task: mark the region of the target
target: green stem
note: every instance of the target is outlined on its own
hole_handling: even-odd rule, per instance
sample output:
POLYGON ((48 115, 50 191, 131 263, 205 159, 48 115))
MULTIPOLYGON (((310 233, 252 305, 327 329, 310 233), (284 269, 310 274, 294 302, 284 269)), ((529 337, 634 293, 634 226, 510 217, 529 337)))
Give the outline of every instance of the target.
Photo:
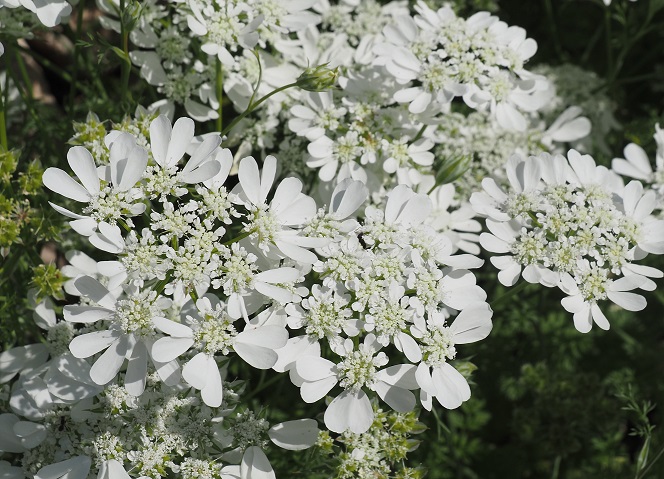
MULTIPOLYGON (((0 144, 3 148, 4 152, 8 150, 8 144, 6 127, 5 106, 3 87, 2 83, 0 83, 0 144)), ((8 78, 8 76, 5 76, 5 82, 8 78)))
POLYGON ((124 53, 124 60, 122 66, 121 83, 126 102, 131 102, 131 93, 129 90, 129 79, 131 71, 131 61, 129 55, 129 32, 124 23, 125 0, 120 0, 120 10, 121 18, 120 22, 121 28, 121 33, 122 49, 124 53))
POLYGON ((224 243, 222 243, 226 246, 232 244, 241 240, 247 237, 252 233, 250 232, 245 232, 230 240, 224 243))
POLYGON ((646 474, 652 467, 662 456, 664 453, 664 447, 662 447, 648 465, 648 466, 641 471, 640 472, 636 477, 636 479, 640 479, 644 478, 646 474))
POLYGON ((86 0, 81 0, 77 17, 74 46, 72 71, 71 80, 71 84, 69 96, 68 107, 70 118, 73 116, 73 110, 77 87, 78 71, 78 67, 80 52, 79 39, 82 26, 86 0))
POLYGON ((255 96, 260 86, 262 79, 262 65, 260 60, 260 56, 256 47, 253 51, 257 61, 259 72, 258 79, 252 93, 252 96, 250 97, 249 104, 250 105, 253 103, 255 96))
POLYGON ((558 479, 560 466, 561 460, 561 456, 557 456, 554 462, 553 467, 551 478, 552 479, 558 479))
POLYGON ((282 379, 282 375, 278 374, 266 381, 261 381, 262 385, 253 390, 249 395, 245 395, 244 399, 246 400, 250 399, 255 396, 260 392, 266 389, 271 386, 275 383, 282 379))
POLYGON ((23 58, 19 49, 13 49, 15 56, 16 61, 20 71, 25 87, 26 94, 30 101, 34 100, 33 94, 32 81, 31 81, 23 58))
POLYGON ((218 117, 216 121, 216 129, 221 132, 223 127, 223 71, 221 61, 217 56, 216 61, 216 95, 218 103, 218 117))
POLYGON ((544 3, 547 14, 549 27, 553 45, 559 60, 563 61, 564 56, 560 41, 557 27, 557 23, 554 16, 553 6, 551 0, 544 0, 544 3))
MULTIPOLYGON (((18 81, 11 68, 7 68, 6 73, 16 87, 31 116, 36 123, 39 124, 40 119, 35 110, 32 98, 32 91, 31 86, 29 83, 25 85, 18 81)), ((12 50, 13 46, 14 45, 8 44, 6 46, 7 50, 12 50)), ((5 97, 5 104, 7 100, 7 95, 5 97)), ((6 95, 8 94, 8 89, 7 87, 6 95)), ((10 53, 5 53, 9 56, 10 53)))
POLYGON ((21 51, 29 55, 42 66, 47 69, 51 71, 67 82, 71 83, 72 79, 71 75, 66 71, 59 67, 49 60, 43 56, 31 49, 23 47, 19 45, 16 47, 21 51))
POLYGON ((117 222, 123 230, 124 230, 128 233, 131 232, 132 229, 123 218, 119 218, 117 221, 117 222))
POLYGON ((274 95, 289 88, 293 87, 298 86, 299 83, 297 81, 278 88, 267 94, 254 103, 249 105, 246 110, 237 117, 225 128, 221 132, 222 135, 224 135, 231 131, 235 125, 243 119, 257 107, 265 101, 274 95))
POLYGON ((195 304, 199 298, 197 293, 195 289, 193 289, 189 294, 190 297, 194 303, 195 304))
POLYGON ((416 135, 413 139, 412 141, 413 143, 420 139, 425 131, 428 125, 424 124, 419 130, 416 135))
POLYGON ((498 304, 502 302, 510 297, 523 290, 529 283, 524 280, 517 285, 512 287, 504 294, 498 298, 490 302, 490 306, 493 308, 498 304))
POLYGON ((173 277, 170 271, 169 271, 164 279, 157 282, 154 287, 153 290, 157 292, 157 295, 161 295, 167 285, 172 281, 173 277))

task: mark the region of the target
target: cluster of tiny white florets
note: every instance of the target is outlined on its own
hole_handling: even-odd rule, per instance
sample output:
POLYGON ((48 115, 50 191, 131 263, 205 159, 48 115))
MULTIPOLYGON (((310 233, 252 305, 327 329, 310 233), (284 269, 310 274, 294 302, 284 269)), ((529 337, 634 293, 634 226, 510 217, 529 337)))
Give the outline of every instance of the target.
POLYGON ((334 479, 346 479, 382 477, 392 477, 399 478, 418 477, 418 470, 403 466, 402 461, 407 455, 411 451, 419 445, 419 441, 412 436, 425 431, 425 426, 417 420, 416 414, 412 412, 403 414, 390 411, 382 411, 374 405, 375 419, 370 429, 364 433, 358 434, 346 432, 333 439, 328 433, 322 433, 318 445, 323 453, 334 455, 335 462, 337 462, 334 479))
POLYGON ((188 320, 194 332, 194 347, 211 355, 219 352, 224 355, 228 355, 234 338, 238 334, 233 321, 224 310, 224 305, 220 303, 213 309, 207 311, 202 319, 197 319, 189 316, 188 320))
MULTIPOLYGON (((434 12, 423 1, 416 5, 417 16, 400 16, 393 25, 389 25, 384 29, 385 41, 376 47, 377 57, 376 63, 386 65, 388 71, 402 84, 407 84, 408 88, 398 92, 395 96, 398 100, 409 103, 411 112, 419 113, 425 110, 431 102, 446 103, 456 96, 463 96, 467 104, 474 108, 487 106, 487 100, 477 100, 482 96, 516 113, 516 109, 511 104, 510 96, 516 91, 533 93, 533 86, 525 87, 521 78, 527 76, 523 68, 525 62, 535 53, 536 43, 531 39, 526 39, 524 31, 518 27, 509 27, 486 12, 480 12, 467 19, 459 18, 448 5, 434 12)), ((516 129, 523 130, 525 120, 521 117, 518 122, 508 125, 516 129)))
POLYGON ((269 428, 269 423, 263 418, 256 417, 255 413, 251 410, 247 410, 236 415, 234 419, 233 432, 233 436, 238 448, 243 450, 251 446, 265 447, 268 442, 266 435, 269 428))
POLYGON ((533 68, 533 72, 547 77, 551 82, 554 88, 555 94, 542 110, 542 115, 548 122, 552 121, 568 107, 574 105, 579 107, 592 123, 592 131, 588 137, 578 142, 574 146, 583 151, 593 154, 608 154, 610 150, 607 139, 612 130, 617 130, 620 126, 616 118, 616 103, 608 94, 604 88, 604 80, 595 73, 572 64, 563 64, 558 66, 540 65, 533 68))
POLYGON ((574 314, 577 328, 583 331, 588 329, 593 320, 606 330, 609 324, 595 304, 608 298, 627 309, 638 310, 646 306, 644 298, 628 291, 636 288, 653 289, 655 284, 648 277, 660 277, 662 273, 654 268, 638 267, 633 263, 648 253, 661 254, 664 250, 661 238, 656 235, 664 228, 664 223, 654 218, 651 214, 656 205, 655 192, 646 190, 637 181, 625 186, 614 172, 595 165, 593 158, 570 149, 569 158, 544 154, 524 160, 515 155, 506 165, 511 188, 505 194, 492 179, 483 181, 486 193, 475 193, 470 201, 478 212, 487 215, 488 232, 481 235, 480 242, 487 250, 511 255, 491 258, 500 271, 498 280, 507 285, 515 284, 521 272, 527 281, 550 287, 559 286, 569 297, 563 300, 563 306, 574 314))
POLYGON ((422 175, 428 173, 433 162, 433 154, 429 151, 433 145, 429 140, 416 138, 418 130, 424 126, 410 116, 406 107, 395 103, 393 98, 368 94, 365 82, 380 82, 384 84, 382 90, 394 90, 394 80, 388 77, 377 67, 368 67, 351 76, 343 85, 342 92, 304 93, 301 102, 290 108, 291 118, 288 123, 292 132, 307 139, 309 155, 302 158, 310 168, 317 169, 319 178, 326 182, 339 181, 349 177, 365 181, 370 176, 393 185, 397 175, 400 183, 413 184, 418 183, 422 175))
POLYGON ((455 183, 459 197, 465 199, 469 198, 472 193, 481 189, 481 182, 483 178, 490 176, 495 178, 504 179, 504 164, 516 151, 526 155, 534 155, 543 152, 542 137, 544 132, 539 128, 531 128, 523 132, 503 128, 485 112, 473 112, 466 116, 460 113, 450 113, 443 116, 434 134, 436 138, 436 145, 433 150, 437 158, 455 158, 461 156, 468 156, 472 158, 468 170, 455 183))
MULTIPOLYGON (((68 409, 59 408, 49 414, 49 438, 38 446, 22 454, 22 467, 25 472, 33 474, 49 464, 78 456, 88 456, 97 468, 112 460, 127 464, 124 468, 135 470, 137 474, 156 479, 180 472, 183 476, 197 479, 219 477, 219 471, 226 464, 218 458, 219 450, 229 450, 238 446, 238 442, 222 445, 214 441, 213 434, 222 417, 229 415, 236 402, 231 394, 227 395, 230 401, 218 409, 209 408, 188 394, 186 388, 175 388, 163 386, 157 383, 150 393, 138 398, 128 395, 122 387, 112 384, 84 409, 81 417, 72 417, 68 409), (207 459, 213 455, 217 458, 213 462, 207 459)), ((239 421, 244 415, 237 414, 239 421)))

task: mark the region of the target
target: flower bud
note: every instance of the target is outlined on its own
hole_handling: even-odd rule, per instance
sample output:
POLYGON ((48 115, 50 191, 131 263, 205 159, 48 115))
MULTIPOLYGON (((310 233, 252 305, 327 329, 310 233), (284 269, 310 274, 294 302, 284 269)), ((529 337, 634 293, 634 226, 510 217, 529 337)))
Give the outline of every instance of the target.
POLYGON ((454 182, 456 180, 465 174, 470 166, 472 159, 472 155, 459 155, 444 159, 436 176, 436 185, 440 185, 454 182))
POLYGON ((327 67, 328 63, 308 68, 297 78, 297 83, 299 87, 307 91, 318 92, 322 92, 334 88, 339 75, 339 71, 338 67, 332 69, 327 67))

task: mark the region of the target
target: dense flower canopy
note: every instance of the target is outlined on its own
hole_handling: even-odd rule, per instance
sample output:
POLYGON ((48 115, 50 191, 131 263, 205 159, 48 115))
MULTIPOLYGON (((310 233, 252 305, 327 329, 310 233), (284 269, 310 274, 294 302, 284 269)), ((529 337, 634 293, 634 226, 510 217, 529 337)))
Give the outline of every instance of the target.
MULTIPOLYGON (((658 2, 596 2, 606 18, 582 55, 587 59, 606 34, 608 78, 571 63, 553 25, 554 44, 540 50, 534 34, 503 20, 496 2, 337 0, 96 0, 92 19, 85 1, 0 0, 0 55, 8 66, 0 75, 0 271, 12 273, 30 262, 12 254, 35 232, 35 239, 50 239, 57 254, 49 261, 44 248, 24 299, 33 318, 17 313, 0 353, 0 479, 273 479, 289 460, 312 477, 405 479, 422 477, 422 468, 409 466, 405 458, 423 442, 433 456, 420 415, 448 448, 458 447, 453 434, 489 420, 472 416, 491 398, 476 382, 475 368, 489 375, 519 357, 514 323, 532 323, 539 339, 553 333, 572 356, 599 328, 630 342, 623 354, 637 350, 621 315, 645 311, 664 273, 655 256, 664 254, 664 132, 654 120, 654 139, 632 136, 615 151, 622 113, 608 89, 639 80, 618 77, 629 49, 614 55, 610 27, 646 11, 644 27, 634 35, 634 43, 654 29, 658 2), (7 134, 22 121, 37 131, 44 101, 28 85, 34 67, 23 54, 54 34, 72 36, 73 61, 64 68, 44 54, 34 58, 69 88, 53 97, 69 136, 66 151, 50 144, 43 161, 20 166, 7 134), (104 78, 93 75, 88 50, 96 52, 99 69, 113 56, 116 91, 104 90, 104 78), (493 340, 514 348, 514 357, 490 361, 493 340), (44 217, 30 216, 32 196, 39 196, 44 217), (92 21, 107 33, 82 39, 92 21), (523 288, 528 294, 508 306, 503 300, 523 288), (537 58, 554 51, 559 58, 548 64, 537 58)), ((650 436, 646 436, 636 477, 645 479, 650 436)), ((523 383, 501 384, 501 394, 518 398, 523 383)), ((553 478, 573 454, 567 450, 553 462, 553 478)), ((472 477, 460 461, 454 477, 472 477)), ((542 360, 537 371, 559 367, 542 360)), ((25 144, 31 155, 45 145, 25 144)))

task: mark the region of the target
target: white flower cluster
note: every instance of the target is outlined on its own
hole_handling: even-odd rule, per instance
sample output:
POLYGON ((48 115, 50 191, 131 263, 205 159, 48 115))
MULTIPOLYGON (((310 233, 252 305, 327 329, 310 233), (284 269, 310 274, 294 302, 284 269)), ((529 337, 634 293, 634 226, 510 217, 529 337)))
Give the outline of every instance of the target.
POLYGON ((416 6, 417 15, 399 17, 394 25, 388 25, 384 31, 385 41, 376 45, 377 58, 374 63, 384 65, 402 87, 394 96, 397 101, 408 103, 411 113, 423 113, 428 107, 440 108, 456 97, 461 97, 468 106, 475 109, 491 109, 501 125, 509 129, 525 130, 527 123, 522 111, 536 111, 546 101, 547 81, 524 70, 524 63, 535 53, 537 46, 534 40, 526 38, 526 31, 516 26, 509 27, 487 12, 480 12, 467 19, 459 18, 449 6, 435 11, 420 1, 416 6))
POLYGON ((506 179, 504 167, 509 158, 515 153, 527 156, 541 153, 545 151, 559 152, 560 144, 576 140, 587 135, 590 130, 590 124, 587 118, 578 116, 580 112, 576 107, 566 109, 547 129, 544 123, 533 118, 529 127, 524 131, 511 130, 503 127, 487 112, 474 112, 466 116, 459 113, 452 113, 442 116, 436 130, 431 136, 435 140, 434 154, 439 158, 453 158, 460 155, 470 156, 472 160, 466 173, 455 182, 460 199, 467 199, 472 193, 481 189, 481 180, 487 177, 492 177, 503 185, 506 179))
MULTIPOLYGON (((466 21, 455 16, 448 7, 435 12, 418 3, 417 16, 411 17, 397 3, 381 9, 370 3, 363 6, 343 3, 323 11, 323 25, 345 23, 344 32, 351 28, 371 9, 384 27, 382 33, 369 28, 361 37, 348 34, 325 41, 325 31, 312 38, 302 36, 299 42, 293 41, 283 52, 284 60, 298 59, 297 48, 302 46, 308 55, 340 66, 340 90, 317 93, 305 93, 292 101, 290 110, 283 109, 278 117, 298 138, 287 132, 278 149, 288 165, 303 175, 302 163, 317 171, 320 181, 337 183, 347 178, 357 179, 369 185, 374 195, 399 183, 415 187, 428 182, 441 167, 441 159, 458 155, 479 153, 476 175, 495 174, 499 177, 505 161, 515 150, 528 143, 526 154, 553 148, 554 144, 575 141, 587 136, 591 128, 589 120, 581 116, 579 108, 571 106, 545 123, 537 111, 551 101, 553 93, 544 78, 506 64, 507 58, 516 59, 520 48, 535 50, 534 42, 525 39, 524 31, 515 27, 509 28, 494 17, 482 14, 466 21), (508 75, 514 89, 509 92, 511 100, 481 99, 486 93, 482 86, 491 79, 491 75, 508 75), (441 55, 447 64, 444 77, 457 86, 433 87, 420 78, 429 62, 441 62, 441 55), (463 96, 467 104, 478 110, 468 115, 449 111, 454 96, 463 96), (461 80, 456 72, 458 62, 475 62, 477 77, 461 80), (306 145, 308 156, 289 158, 299 145, 306 145), (416 67, 407 62, 416 58, 424 64, 416 67), (483 153, 494 160, 484 162, 483 153), (339 50, 348 54, 335 55, 339 50)), ((461 185, 462 197, 470 196, 470 185, 461 185)), ((279 124, 275 116, 270 121, 279 124)))
POLYGON ((321 214, 304 229, 320 236, 324 234, 333 241, 317 251, 324 257, 312 266, 322 280, 301 303, 287 306, 288 325, 303 334, 290 339, 287 346, 277 351, 279 359, 275 368, 290 371, 291 379, 299 388, 305 402, 318 402, 338 384, 340 391, 329 405, 323 418, 330 431, 341 432, 347 429, 359 434, 371 427, 374 415, 367 392, 373 391, 395 411, 406 412, 415 406, 417 397, 410 391, 419 389, 422 406, 430 410, 434 397, 446 408, 456 408, 471 396, 467 381, 450 363, 456 356, 456 345, 482 340, 491 330, 491 311, 485 300, 487 295, 476 283, 475 275, 466 268, 478 268, 483 262, 470 254, 453 255, 453 241, 424 222, 432 210, 431 200, 425 194, 417 194, 405 185, 396 186, 389 194, 384 208, 367 207, 364 220, 348 236, 348 221, 340 222, 362 199, 351 200, 353 183, 345 181, 334 192, 347 188, 342 199, 332 198, 332 205, 339 204, 329 216, 321 214), (401 351, 407 362, 391 361, 384 349, 401 351), (320 356, 329 347, 333 354, 329 360, 320 356))
POLYGON ((558 66, 540 65, 533 69, 534 73, 545 76, 552 84, 551 98, 539 112, 546 121, 552 122, 564 111, 571 107, 577 107, 592 122, 592 130, 589 135, 583 135, 579 138, 572 138, 566 141, 571 141, 573 148, 593 154, 609 155, 610 150, 607 140, 612 130, 617 130, 620 126, 615 117, 616 109, 616 102, 610 98, 604 88, 606 84, 595 72, 589 71, 572 64, 563 64, 558 66))
POLYGON ((85 478, 94 462, 100 479, 144 476, 156 479, 174 473, 193 478, 274 477, 264 450, 269 440, 286 450, 311 447, 318 435, 316 420, 304 419, 274 425, 237 405, 237 390, 224 380, 228 365, 239 359, 254 369, 287 371, 306 402, 316 402, 338 385, 323 420, 330 431, 364 434, 375 420, 371 401, 380 398, 397 412, 406 413, 416 408, 416 390, 424 407, 431 410, 434 398, 446 408, 456 408, 471 397, 468 382, 452 365, 459 345, 484 339, 491 331, 491 310, 470 269, 483 263, 471 254, 454 254, 457 249, 477 251, 478 224, 465 212, 447 212, 455 190, 449 185, 435 189, 429 197, 401 184, 388 192, 384 207, 369 206, 357 217, 369 194, 363 182, 347 179, 336 186, 327 209, 317 210, 315 201, 302 192, 303 183, 297 178, 284 178, 272 193, 277 173, 277 159, 268 155, 261 168, 251 156, 240 161, 236 183, 231 187, 229 174, 233 161, 230 151, 221 148, 219 135, 194 139, 194 121, 184 117, 174 122, 139 111, 138 121, 125 120, 98 141, 106 127, 91 114, 86 125, 78 125, 74 141, 93 146, 94 154, 82 146, 72 146, 66 158, 77 179, 55 167, 44 171, 44 186, 81 206, 72 210, 53 204, 54 208, 69 218, 71 227, 99 250, 117 256, 117 260, 96 261, 79 251, 68 252, 64 290, 80 300, 62 307, 63 322, 49 299, 37 305, 35 317, 48 342, 15 348, 0 355, 1 381, 15 380, 8 403, 13 412, 0 416, 11 433, 0 450, 23 454, 23 467, 1 466, 8 477, 85 478))
POLYGON ((128 477, 125 464, 138 475, 155 478, 179 472, 183 475, 230 478, 258 467, 252 478, 269 478, 272 470, 262 449, 269 440, 286 449, 302 449, 314 444, 318 433, 315 420, 306 419, 270 426, 250 412, 232 412, 227 403, 237 394, 224 383, 224 364, 236 356, 258 369, 270 369, 278 359, 276 352, 288 339, 283 308, 308 292, 297 285, 317 256, 307 248, 323 245, 328 240, 303 236, 301 226, 316 215, 315 201, 302 193, 299 179, 285 179, 267 201, 276 173, 276 159, 268 156, 261 173, 254 158, 247 158, 240 163, 240 184, 231 192, 224 187, 232 162, 229 150, 219 149, 220 137, 212 136, 193 146, 194 122, 184 117, 173 125, 162 115, 149 124, 149 151, 130 133, 113 130, 104 138, 108 153, 99 161, 81 145, 70 149, 67 160, 79 181, 57 168, 48 168, 42 177, 46 187, 82 205, 81 214, 52 205, 71 219, 72 228, 98 249, 118 256, 118 260, 96 262, 79 251, 67 254, 72 263, 62 271, 72 278, 64 285, 67 292, 81 298, 79 303, 63 307, 64 322, 58 319, 50 301, 36 307, 37 324, 47 331, 47 343, 15 348, 0 355, 0 369, 4 382, 19 374, 9 402, 15 413, 2 416, 11 434, 1 451, 26 453, 24 469, 9 470, 10 477, 58 477, 75 467, 78 477, 86 478, 91 456, 100 469, 99 478, 128 477), (104 422, 96 429, 89 421, 99 417, 98 405, 107 400, 113 404, 106 420, 130 409, 129 417, 118 417, 119 424, 104 422), (63 438, 52 430, 72 416, 83 423, 58 430, 75 431, 76 438, 63 438), (205 430, 185 408, 194 405, 206 418, 205 430), (221 430, 211 411, 217 407, 227 417, 221 430), (178 165, 189 148, 192 153, 183 168, 178 165), (235 466, 210 461, 211 453, 235 466), (142 230, 134 222, 149 221, 142 230), (62 442, 64 449, 51 447, 62 442))
MULTIPOLYGON (((0 472, 7 478, 42 477, 47 478, 70 477, 84 479, 95 469, 99 470, 98 478, 129 479, 128 469, 135 476, 157 479, 180 473, 183 478, 226 479, 237 478, 253 467, 260 467, 264 474, 250 477, 270 477, 271 467, 264 452, 270 442, 282 448, 296 450, 314 444, 319 433, 314 420, 308 419, 285 422, 270 426, 265 419, 256 417, 252 411, 240 408, 239 401, 243 384, 224 382, 226 391, 223 403, 213 409, 205 405, 183 385, 166 386, 155 374, 149 374, 149 389, 139 397, 130 395, 122 386, 129 374, 121 373, 117 381, 87 398, 81 394, 81 386, 72 375, 82 376, 69 353, 54 356, 60 364, 59 370, 69 382, 43 371, 43 366, 24 370, 12 393, 11 406, 14 412, 0 415, 3 436, 0 440, 0 450, 20 455, 20 466, 16 468, 0 461, 0 472)), ((3 365, 18 362, 21 351, 11 351, 1 354, 3 365)))
POLYGON ((334 479, 343 479, 385 477, 392 477, 396 479, 402 479, 420 477, 422 470, 404 466, 403 462, 409 452, 415 449, 419 446, 420 441, 411 436, 425 432, 426 426, 418 421, 414 412, 402 413, 382 411, 374 405, 375 413, 375 419, 370 429, 360 435, 347 431, 334 438, 326 431, 322 431, 316 444, 324 454, 333 455, 337 463, 334 479))
POLYGON ((386 93, 394 90, 395 82, 385 75, 381 68, 366 68, 361 72, 342 79, 342 88, 341 92, 306 93, 301 97, 302 102, 291 107, 288 126, 296 135, 306 138, 308 155, 305 162, 308 167, 317 169, 320 181, 337 183, 348 178, 359 180, 364 183, 390 186, 395 179, 399 184, 415 185, 421 182, 423 175, 430 174, 434 159, 432 151, 433 142, 424 138, 418 140, 418 130, 425 127, 422 123, 410 117, 406 108, 398 104, 386 93), (375 94, 368 85, 382 84, 375 94))
MULTIPOLYGON (((151 106, 173 116, 176 105, 183 105, 188 115, 198 121, 217 119, 220 100, 216 86, 217 76, 223 75, 223 89, 241 112, 255 93, 264 94, 279 86, 294 81, 302 71, 275 58, 266 48, 267 43, 276 44, 288 36, 320 21, 320 17, 309 8, 317 2, 309 0, 278 1, 274 0, 226 1, 212 0, 189 2, 171 0, 167 2, 145 2, 141 7, 140 26, 131 32, 132 43, 138 48, 130 52, 131 61, 141 68, 141 76, 158 90, 164 98, 151 106)), ((106 24, 119 32, 119 22, 112 19, 113 8, 106 6, 106 24)), ((102 9, 108 1, 101 1, 102 9)))
POLYGON ((486 224, 489 232, 480 234, 480 244, 488 251, 503 255, 491 257, 491 262, 499 269, 498 278, 503 285, 513 286, 521 274, 527 282, 541 284, 547 287, 559 287, 567 296, 562 301, 563 308, 574 314, 574 324, 579 331, 588 333, 594 321, 601 329, 609 329, 609 323, 598 304, 607 299, 627 310, 638 311, 647 306, 644 297, 630 291, 635 289, 654 290, 655 284, 650 278, 663 277, 662 271, 635 263, 649 253, 664 254, 664 221, 658 220, 651 214, 657 203, 655 191, 644 189, 641 183, 634 181, 625 186, 617 173, 595 164, 593 158, 570 149, 568 156, 543 154, 525 159, 514 155, 506 165, 510 188, 505 191, 492 179, 482 181, 484 192, 474 193, 470 200, 477 212, 487 217, 486 224))

